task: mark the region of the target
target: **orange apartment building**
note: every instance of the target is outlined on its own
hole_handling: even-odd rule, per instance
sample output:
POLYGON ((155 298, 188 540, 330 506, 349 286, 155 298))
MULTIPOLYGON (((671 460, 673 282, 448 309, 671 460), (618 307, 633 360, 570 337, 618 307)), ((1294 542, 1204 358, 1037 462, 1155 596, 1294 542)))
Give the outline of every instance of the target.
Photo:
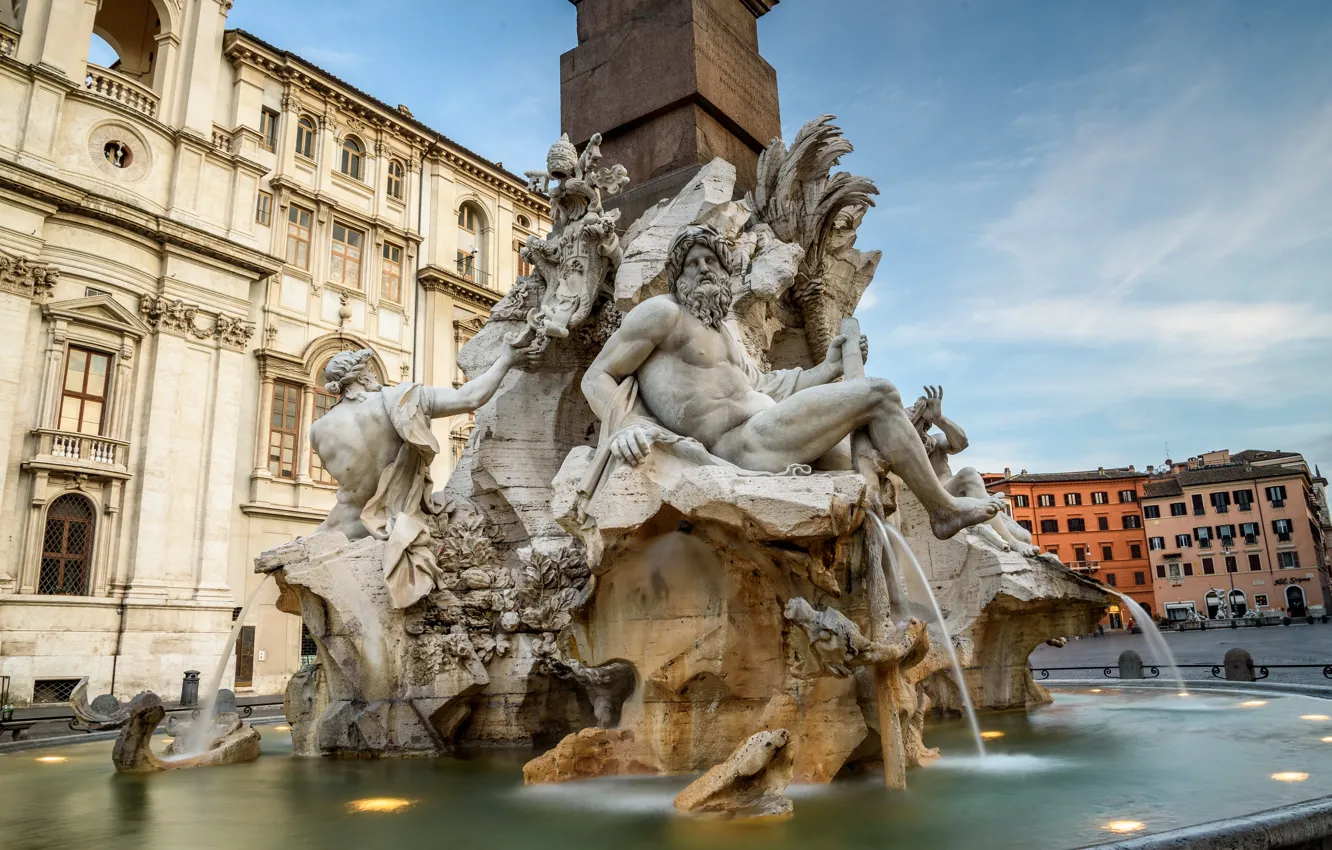
POLYGON ((1326 540, 1332 532, 1323 493, 1324 481, 1310 470, 1300 454, 1251 450, 1232 455, 1229 451, 1212 452, 1171 466, 1166 474, 1146 481, 1143 510, 1156 595, 1168 620, 1186 620, 1193 611, 1209 618, 1217 617, 1222 596, 1229 597, 1234 615, 1256 610, 1279 613, 1295 618, 1325 612, 1331 595, 1326 540))
MULTIPOLYGON (((1059 473, 1021 473, 1015 476, 1007 469, 1003 477, 988 484, 990 491, 1006 493, 1014 519, 1031 532, 1034 544, 1058 556, 1066 565, 1127 595, 1155 617, 1159 616, 1141 508, 1144 485, 1149 476, 1130 467, 1059 473)), ((1123 629, 1130 623, 1128 613, 1113 605, 1104 624, 1110 629, 1123 629)))

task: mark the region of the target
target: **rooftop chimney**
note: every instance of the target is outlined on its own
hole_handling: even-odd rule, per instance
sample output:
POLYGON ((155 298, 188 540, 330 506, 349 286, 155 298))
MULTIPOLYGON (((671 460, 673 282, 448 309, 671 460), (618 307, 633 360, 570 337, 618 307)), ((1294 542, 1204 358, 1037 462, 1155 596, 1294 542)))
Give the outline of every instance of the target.
POLYGON ((1003 473, 1005 478, 1011 478, 1012 476, 1011 468, 1005 466, 1003 473))

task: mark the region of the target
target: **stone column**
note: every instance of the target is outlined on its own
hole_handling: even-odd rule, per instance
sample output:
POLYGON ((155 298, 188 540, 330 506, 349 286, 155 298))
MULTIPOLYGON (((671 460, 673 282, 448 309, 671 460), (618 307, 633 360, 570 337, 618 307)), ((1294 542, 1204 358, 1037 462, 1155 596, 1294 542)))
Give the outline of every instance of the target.
POLYGON ((113 380, 110 416, 108 432, 113 439, 129 440, 131 415, 133 404, 133 369, 132 364, 136 348, 134 340, 124 336, 116 362, 113 380))
POLYGON ((226 16, 231 6, 231 0, 199 0, 195 7, 197 11, 193 19, 187 21, 186 41, 190 46, 185 53, 182 71, 178 78, 180 89, 173 99, 180 109, 176 116, 183 128, 206 140, 211 140, 216 104, 216 89, 226 16))
POLYGON ((298 484, 314 484, 310 472, 311 460, 310 428, 313 422, 314 400, 314 390, 312 386, 303 386, 297 449, 297 475, 296 480, 298 484))
POLYGON ((58 426, 59 408, 63 378, 63 364, 68 325, 67 321, 58 318, 51 327, 45 358, 36 426, 46 428, 54 428, 58 426))
POLYGON ((201 538, 196 569, 197 583, 194 596, 197 600, 227 606, 233 605, 234 596, 227 580, 229 561, 230 528, 233 508, 233 484, 237 447, 240 441, 240 422, 242 378, 247 362, 246 354, 219 344, 215 364, 211 425, 207 441, 202 447, 207 459, 199 489, 201 538))
POLYGON ((40 347, 40 323, 30 324, 30 319, 36 312, 27 296, 0 290, 0 338, 9 342, 0 346, 0 457, 5 460, 0 466, 0 519, 8 529, 0 539, 8 540, 8 545, 0 545, 0 592, 12 589, 19 573, 19 531, 22 527, 22 518, 28 510, 25 500, 17 493, 19 465, 12 453, 14 437, 22 445, 23 436, 33 426, 46 424, 43 420, 47 395, 45 386, 49 378, 51 347, 46 351, 47 371, 42 375, 43 387, 37 421, 32 421, 31 402, 25 400, 31 391, 23 382, 25 353, 31 351, 35 356, 40 347))
POLYGON ((274 378, 270 375, 265 374, 262 379, 255 442, 255 465, 252 473, 253 477, 268 478, 272 477, 267 461, 268 443, 268 432, 274 393, 274 378))

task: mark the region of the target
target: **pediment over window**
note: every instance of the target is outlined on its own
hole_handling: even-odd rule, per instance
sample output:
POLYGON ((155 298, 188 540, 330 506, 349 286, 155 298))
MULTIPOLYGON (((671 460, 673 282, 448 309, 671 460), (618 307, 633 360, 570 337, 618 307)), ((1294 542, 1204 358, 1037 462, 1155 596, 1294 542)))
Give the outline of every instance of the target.
POLYGON ((45 304, 42 308, 44 316, 48 319, 62 319, 71 323, 100 328, 119 335, 127 335, 142 340, 149 332, 149 327, 135 314, 107 295, 98 295, 45 304))

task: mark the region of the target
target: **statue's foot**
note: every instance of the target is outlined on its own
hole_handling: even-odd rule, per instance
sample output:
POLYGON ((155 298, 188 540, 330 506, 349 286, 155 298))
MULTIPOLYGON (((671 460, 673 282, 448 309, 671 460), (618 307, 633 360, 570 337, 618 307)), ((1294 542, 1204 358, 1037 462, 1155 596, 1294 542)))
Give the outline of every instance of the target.
POLYGON ((981 524, 974 527, 974 532, 987 543, 1001 551, 1010 551, 1012 546, 996 531, 987 524, 981 524))
POLYGON ((1041 554, 1039 547, 1029 544, 1018 542, 1012 545, 1012 550, 1025 557, 1036 557, 1041 554))
POLYGON ((985 499, 953 497, 951 506, 931 513, 931 524, 934 535, 939 539, 950 539, 963 529, 984 522, 993 517, 1004 507, 1004 497, 996 495, 985 499))

